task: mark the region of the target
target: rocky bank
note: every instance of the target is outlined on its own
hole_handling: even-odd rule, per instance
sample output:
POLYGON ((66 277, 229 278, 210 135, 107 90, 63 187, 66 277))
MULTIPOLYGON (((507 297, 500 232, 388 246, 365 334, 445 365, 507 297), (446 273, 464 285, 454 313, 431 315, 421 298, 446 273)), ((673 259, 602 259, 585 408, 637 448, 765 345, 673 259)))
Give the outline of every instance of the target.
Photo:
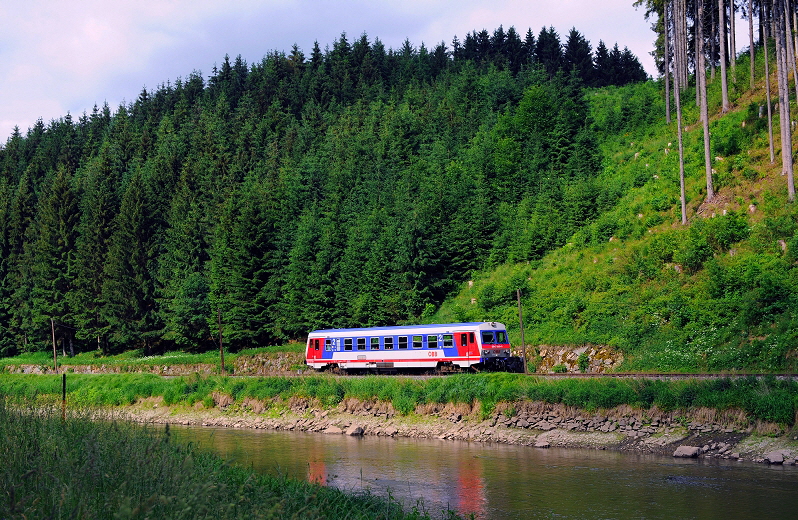
POLYGON ((622 406, 599 413, 589 413, 576 408, 539 402, 501 403, 488 418, 480 414, 480 405, 420 405, 409 415, 401 416, 387 402, 346 399, 333 408, 324 408, 311 400, 294 398, 287 402, 267 402, 251 399, 236 404, 229 396, 215 394, 213 408, 206 408, 199 402, 194 407, 166 406, 161 398, 148 398, 120 410, 124 417, 140 422, 313 432, 332 435, 371 435, 393 437, 430 438, 514 444, 537 448, 560 447, 612 450, 680 456, 742 460, 795 466, 798 455, 798 431, 781 431, 777 425, 765 423, 749 423, 742 412, 719 412, 709 409, 665 412, 657 409, 643 410, 622 406))

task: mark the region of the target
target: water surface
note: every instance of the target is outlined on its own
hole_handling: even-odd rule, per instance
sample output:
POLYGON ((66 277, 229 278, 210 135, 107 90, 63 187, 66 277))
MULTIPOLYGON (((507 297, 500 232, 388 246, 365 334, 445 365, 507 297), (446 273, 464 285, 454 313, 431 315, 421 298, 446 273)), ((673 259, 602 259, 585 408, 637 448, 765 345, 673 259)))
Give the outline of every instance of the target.
POLYGON ((351 491, 368 490, 384 496, 389 493, 408 507, 418 505, 435 516, 447 508, 489 519, 554 518, 574 519, 627 518, 651 519, 696 518, 750 519, 755 518, 798 518, 798 468, 711 459, 697 460, 592 450, 548 449, 457 441, 375 437, 357 437, 262 430, 197 427, 171 427, 176 439, 193 442, 235 463, 266 473, 280 473, 351 491))

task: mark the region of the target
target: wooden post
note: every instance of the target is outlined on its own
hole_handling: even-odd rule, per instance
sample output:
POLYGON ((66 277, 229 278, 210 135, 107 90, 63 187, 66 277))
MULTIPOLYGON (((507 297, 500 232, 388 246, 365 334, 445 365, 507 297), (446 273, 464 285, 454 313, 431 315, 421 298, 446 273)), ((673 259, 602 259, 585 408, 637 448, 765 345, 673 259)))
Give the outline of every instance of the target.
POLYGON ((224 377, 225 373, 224 357, 222 337, 221 316, 221 310, 222 309, 218 308, 218 316, 219 338, 219 348, 221 364, 221 373, 224 377))
POLYGON ((527 374, 528 372, 527 366, 526 351, 524 336, 524 330, 522 314, 522 309, 520 295, 520 289, 517 289, 517 294, 518 308, 520 328, 521 333, 522 353, 522 358, 524 373, 527 374))
POLYGON ((66 397, 66 373, 63 373, 62 376, 62 421, 65 421, 66 397))
POLYGON ((58 374, 57 358, 56 341, 54 329, 54 321, 51 317, 51 327, 52 339, 53 351, 54 367, 54 371, 58 374))

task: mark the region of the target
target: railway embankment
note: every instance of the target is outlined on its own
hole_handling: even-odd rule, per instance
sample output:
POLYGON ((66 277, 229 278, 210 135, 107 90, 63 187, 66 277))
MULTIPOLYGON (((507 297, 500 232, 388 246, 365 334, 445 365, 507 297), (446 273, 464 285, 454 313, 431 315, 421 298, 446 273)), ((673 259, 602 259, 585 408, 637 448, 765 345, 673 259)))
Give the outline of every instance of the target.
POLYGON ((590 412, 568 405, 524 401, 500 403, 490 415, 485 417, 479 404, 459 404, 419 405, 414 412, 404 415, 397 413, 389 401, 345 399, 334 408, 326 408, 311 399, 294 398, 275 407, 254 398, 236 404, 229 396, 215 395, 213 408, 205 408, 200 402, 192 407, 164 405, 162 398, 149 398, 124 408, 124 414, 133 421, 217 427, 266 429, 336 435, 420 438, 476 442, 492 442, 528 446, 535 449, 557 447, 608 450, 712 459, 716 458, 789 465, 798 464, 798 432, 772 423, 751 420, 740 410, 720 411, 708 408, 666 411, 655 408, 645 410, 624 405, 607 410, 590 412))

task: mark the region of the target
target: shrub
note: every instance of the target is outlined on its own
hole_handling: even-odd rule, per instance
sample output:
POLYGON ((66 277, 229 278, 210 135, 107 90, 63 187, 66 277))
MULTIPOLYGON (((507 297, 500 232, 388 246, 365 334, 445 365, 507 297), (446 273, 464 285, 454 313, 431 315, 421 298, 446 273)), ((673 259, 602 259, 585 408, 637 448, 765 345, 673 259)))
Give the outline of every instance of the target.
POLYGON ((585 373, 588 371, 590 364, 590 360, 587 352, 582 352, 579 356, 577 361, 580 372, 585 373))

